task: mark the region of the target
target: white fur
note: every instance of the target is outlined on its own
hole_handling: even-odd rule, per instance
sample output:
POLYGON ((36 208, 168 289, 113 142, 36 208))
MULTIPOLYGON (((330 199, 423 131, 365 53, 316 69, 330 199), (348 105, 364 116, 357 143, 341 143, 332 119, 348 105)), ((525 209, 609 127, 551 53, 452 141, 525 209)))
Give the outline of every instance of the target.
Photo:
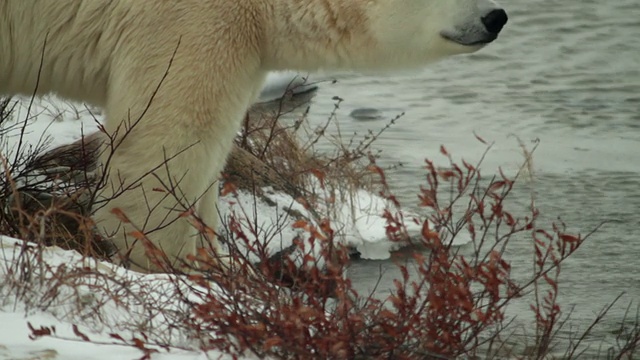
MULTIPOLYGON (((56 93, 63 97, 104 107, 107 119, 106 130, 120 138, 130 124, 136 123, 110 160, 105 155, 101 160, 109 165, 109 181, 101 196, 109 199, 123 183, 127 191, 96 212, 95 219, 99 227, 111 235, 123 255, 130 251, 132 225, 120 223, 110 210, 120 208, 136 226, 147 232, 153 243, 163 249, 171 260, 184 259, 186 254, 193 254, 200 243, 195 231, 185 219, 176 219, 180 207, 174 198, 154 189, 177 184, 179 201, 197 205, 198 214, 214 229, 216 224, 216 182, 246 109, 258 94, 268 71, 288 69, 306 71, 322 69, 371 70, 412 68, 446 56, 478 50, 482 46, 463 46, 444 39, 441 32, 478 26, 483 9, 491 5, 480 0, 146 0, 2 0, 0 4, 0 94, 56 93), (204 200, 198 200, 212 185, 204 200), (166 167, 161 164, 170 157, 166 167)), ((143 270, 158 270, 147 260, 142 246, 135 245, 131 253, 132 267, 143 270)))

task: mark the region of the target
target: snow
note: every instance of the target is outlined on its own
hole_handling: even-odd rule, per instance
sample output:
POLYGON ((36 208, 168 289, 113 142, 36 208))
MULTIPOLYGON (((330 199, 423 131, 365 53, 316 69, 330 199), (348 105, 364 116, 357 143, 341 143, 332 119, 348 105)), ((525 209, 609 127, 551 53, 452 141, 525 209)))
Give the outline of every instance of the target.
MULTIPOLYGON (((360 254, 360 258, 371 260, 381 260, 388 259, 391 253, 406 244, 389 241, 386 235, 387 220, 381 216, 385 209, 393 209, 385 199, 364 190, 357 190, 346 200, 333 204, 333 208, 321 203, 315 210, 320 213, 331 213, 331 225, 333 230, 337 232, 337 238, 347 245, 356 249, 360 254)), ((301 231, 291 226, 297 220, 291 217, 286 209, 290 209, 310 219, 314 216, 301 204, 288 194, 266 190, 265 195, 275 207, 265 202, 256 202, 251 194, 241 191, 236 196, 230 195, 220 198, 220 210, 222 214, 229 214, 233 211, 237 220, 241 220, 246 233, 251 233, 252 224, 260 223, 260 241, 268 240, 268 247, 272 254, 289 246, 296 235, 302 235, 301 231)), ((410 212, 404 211, 405 226, 409 236, 419 236, 422 226, 411 219, 420 217, 410 212)), ((471 242, 470 235, 462 231, 452 240, 452 245, 462 245, 471 242)))
MULTIPOLYGON (((0 312, 0 352, 0 359, 31 359, 99 360, 106 359, 136 359, 142 357, 143 353, 139 349, 118 344, 106 334, 92 332, 88 327, 79 326, 81 332, 88 336, 92 342, 80 341, 73 333, 71 325, 60 321, 51 315, 41 312, 26 315, 21 311, 14 312, 0 312), (57 337, 44 337, 32 340, 26 335, 30 333, 27 323, 31 323, 34 328, 55 326, 57 337)), ((181 360, 218 359, 231 359, 231 357, 220 353, 211 351, 207 353, 180 349, 171 349, 170 353, 161 350, 152 357, 158 360, 166 359, 181 360)))
MULTIPOLYGON (((123 359, 140 358, 143 352, 131 346, 123 346, 107 335, 126 319, 126 323, 145 322, 147 326, 161 327, 170 321, 160 312, 153 319, 148 317, 141 305, 130 299, 127 307, 116 303, 107 295, 98 293, 87 287, 66 284, 60 288, 70 301, 46 307, 46 312, 26 302, 14 301, 10 298, 3 299, 13 275, 8 270, 14 268, 22 247, 17 240, 0 236, 0 359, 123 359), (80 320, 79 327, 93 342, 79 341, 73 332, 70 321, 78 320, 77 316, 70 318, 67 314, 79 312, 71 306, 77 306, 78 300, 100 304, 100 322, 95 321, 95 313, 80 320), (30 340, 27 322, 38 328, 42 326, 56 326, 56 336, 30 340)), ((34 149, 42 145, 51 148, 73 142, 83 135, 97 131, 102 117, 100 110, 83 105, 66 102, 51 96, 35 99, 15 98, 14 123, 3 124, 9 131, 0 142, 0 151, 5 156, 10 155, 17 145, 20 133, 24 131, 23 142, 34 149), (28 120, 23 128, 24 119, 28 120)), ((257 199, 253 194, 243 191, 221 197, 219 209, 223 224, 233 214, 244 229, 262 241, 268 240, 268 251, 275 253, 291 245, 293 239, 304 231, 292 225, 300 219, 290 215, 293 211, 309 219, 313 219, 312 213, 290 195, 267 188, 262 191, 271 204, 257 199)), ((339 240, 357 249, 363 259, 387 259, 392 251, 403 245, 389 241, 386 235, 386 221, 382 216, 384 210, 401 211, 390 207, 385 199, 364 190, 356 190, 346 199, 332 203, 319 203, 316 212, 330 214, 331 224, 339 240)), ((182 305, 173 303, 173 299, 167 297, 166 286, 175 286, 168 275, 142 275, 105 263, 87 259, 74 252, 52 247, 43 250, 41 264, 50 270, 50 275, 55 268, 70 271, 88 266, 96 269, 96 274, 111 274, 125 283, 135 284, 131 291, 145 295, 147 302, 154 301, 157 308, 163 307, 171 309, 182 305)), ((172 345, 177 346, 169 352, 161 349, 154 359, 226 359, 221 353, 184 350, 195 347, 185 344, 185 335, 166 328, 172 345)), ((270 76, 260 99, 270 99, 281 95, 295 74, 285 73, 270 76)), ((404 216, 408 233, 418 236, 422 226, 412 220, 420 217, 405 210, 404 216)), ((453 244, 463 244, 470 241, 469 234, 458 234, 453 244)), ((28 289, 36 296, 47 296, 36 289, 28 289)), ((95 275, 94 282, 104 282, 103 276, 95 275)))
POLYGON ((99 262, 82 256, 76 252, 63 250, 57 247, 39 248, 32 244, 26 248, 21 240, 0 236, 0 291, 0 359, 133 359, 142 357, 142 351, 110 336, 113 332, 128 341, 135 337, 139 339, 144 337, 134 328, 151 329, 155 333, 162 334, 173 347, 168 350, 156 345, 144 345, 158 351, 152 358, 157 359, 232 359, 217 351, 198 351, 198 347, 186 340, 185 334, 166 325, 178 323, 170 316, 186 306, 181 300, 169 295, 175 293, 176 282, 172 280, 170 275, 135 273, 109 263, 99 262), (22 281, 16 271, 25 263, 35 263, 34 259, 24 263, 25 254, 41 258, 39 269, 32 269, 32 279, 28 283, 28 288, 15 291, 14 285, 22 281), (32 339, 29 324, 36 329, 47 328, 56 330, 52 335, 32 339), (74 278, 67 275, 82 272, 81 286, 69 281, 74 278), (72 330, 74 325, 91 341, 84 341, 72 330), (52 284, 56 284, 55 296, 51 296, 52 284), (54 283, 58 278, 66 280, 58 284, 54 283), (133 294, 128 296, 117 296, 122 293, 133 294), (87 267, 97 271, 86 272, 87 267))
POLYGON ((12 151, 18 141, 25 119, 27 119, 23 141, 34 148, 40 145, 46 145, 47 149, 71 143, 81 138, 83 134, 89 134, 97 131, 99 122, 102 118, 101 111, 84 105, 66 101, 53 97, 48 96, 40 98, 14 97, 12 101, 14 124, 4 124, 4 127, 10 129, 2 140, 7 142, 7 149, 2 149, 5 154, 12 151))
POLYGON ((265 85, 262 90, 259 96, 259 101, 265 102, 281 98, 284 94, 288 87, 294 93, 299 93, 307 91, 315 87, 316 86, 309 82, 309 75, 298 74, 298 72, 284 71, 282 72, 272 72, 268 74, 265 85))

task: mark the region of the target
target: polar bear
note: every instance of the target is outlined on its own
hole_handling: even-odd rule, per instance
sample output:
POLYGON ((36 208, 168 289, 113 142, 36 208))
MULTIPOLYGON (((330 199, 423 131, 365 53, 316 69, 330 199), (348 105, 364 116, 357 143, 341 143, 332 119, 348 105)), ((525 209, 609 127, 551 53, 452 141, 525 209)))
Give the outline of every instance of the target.
POLYGON ((107 183, 99 196, 110 201, 93 215, 98 228, 113 238, 121 256, 131 268, 141 271, 162 271, 133 233, 134 229, 141 231, 173 262, 182 261, 204 244, 219 249, 214 235, 203 239, 183 214, 185 207, 192 207, 212 229, 216 226, 217 178, 222 170, 245 111, 258 94, 267 73, 278 70, 344 70, 377 71, 415 68, 447 56, 477 51, 495 39, 507 21, 506 12, 488 0, 183 0, 179 1, 103 0, 2 0, 0 9, 0 94, 44 94, 53 92, 64 98, 90 103, 102 107, 106 116, 105 130, 116 139, 116 150, 100 159, 107 168, 107 183), (174 195, 167 194, 166 188, 175 188, 174 195))

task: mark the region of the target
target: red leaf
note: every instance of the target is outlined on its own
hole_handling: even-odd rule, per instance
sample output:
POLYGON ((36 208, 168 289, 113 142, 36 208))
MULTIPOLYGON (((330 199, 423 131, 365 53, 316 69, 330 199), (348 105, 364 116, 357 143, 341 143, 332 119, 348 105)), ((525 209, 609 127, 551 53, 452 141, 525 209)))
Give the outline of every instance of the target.
POLYGON ((504 212, 503 214, 506 222, 508 226, 514 226, 516 222, 511 214, 507 212, 504 212))
POLYGON ((324 190, 325 186, 325 174, 321 171, 317 169, 311 169, 310 172, 320 181, 320 185, 324 190))
POLYGON ((380 175, 383 175, 383 171, 382 170, 379 166, 371 164, 372 165, 367 166, 367 169, 372 172, 376 173, 380 175))
POLYGON ((30 322, 27 322, 27 325, 31 332, 29 336, 29 338, 33 340, 34 339, 38 337, 47 336, 51 335, 54 331, 55 333, 55 328, 42 326, 38 329, 34 328, 30 322))
POLYGON ((145 239, 146 239, 146 235, 140 231, 138 231, 137 230, 129 233, 129 235, 130 235, 136 239, 141 241, 145 239))
POLYGON ((486 144, 488 143, 482 138, 474 132, 474 135, 478 141, 479 140, 481 143, 486 144))
POLYGON ((272 337, 268 339, 263 343, 263 348, 265 351, 269 350, 274 347, 279 345, 282 344, 282 339, 278 337, 272 337))
POLYGON ((121 222, 126 223, 130 223, 130 221, 128 218, 120 208, 112 208, 110 212, 116 216, 121 222))
POLYGON ((422 229, 422 235, 425 240, 433 240, 437 243, 439 244, 439 236, 438 232, 430 230, 428 221, 424 221, 422 229))
POLYGON ((430 190, 423 190, 422 195, 419 195, 420 202, 420 206, 427 207, 435 207, 436 204, 434 200, 433 192, 430 190))
POLYGON ((456 177, 456 173, 450 170, 440 170, 438 173, 441 178, 445 181, 447 181, 452 178, 455 177, 456 177))
POLYGON ((490 191, 496 191, 502 188, 507 184, 506 181, 497 181, 493 183, 492 183, 489 188, 490 191))
POLYGON ((389 310, 385 309, 380 311, 379 316, 380 317, 387 320, 391 320, 392 321, 396 319, 396 314, 389 310))
POLYGON ((141 339, 137 338, 133 337, 135 338, 132 338, 133 346, 145 352, 145 354, 155 353, 159 352, 158 350, 146 347, 144 342, 141 339))
POLYGON ((137 338, 133 338, 132 340, 135 347, 139 348, 140 349, 145 349, 144 342, 141 340, 137 338))
POLYGON ((462 161, 465 168, 469 171, 475 171, 475 167, 472 165, 468 163, 463 159, 462 161))
MULTIPOLYGON (((553 288, 554 292, 556 292, 557 294, 558 288, 557 282, 550 277, 546 274, 543 274, 543 279, 553 288)), ((550 292, 549 295, 554 294, 550 292)))
POLYGON ((472 240, 474 240, 476 239, 476 235, 475 228, 474 224, 471 221, 467 223, 467 228, 471 236, 472 240))
POLYGON ((193 208, 194 207, 190 207, 190 208, 180 214, 179 217, 182 218, 189 217, 195 213, 195 212, 193 208))
POLYGON ((114 333, 110 333, 109 336, 112 338, 116 339, 120 341, 125 342, 124 338, 123 338, 118 334, 114 333))
POLYGON ((234 183, 229 182, 225 182, 220 193, 222 195, 220 196, 225 196, 231 193, 233 193, 235 194, 237 190, 237 188, 234 183))
POLYGON ((297 220, 292 224, 292 228, 297 229, 306 229, 308 225, 308 222, 305 220, 297 220))
POLYGON ((567 234, 559 234, 559 238, 564 242, 569 243, 576 243, 580 242, 580 237, 575 236, 567 234))
POLYGON ((389 301, 393 304, 396 309, 402 309, 404 303, 398 296, 392 295, 388 297, 389 301))
POLYGON ((446 149, 442 144, 440 147, 440 151, 443 155, 448 156, 449 156, 449 154, 446 149))
POLYGON ((79 331, 79 330, 76 324, 72 324, 72 329, 75 335, 82 339, 83 341, 90 342, 90 340, 86 335, 79 331))

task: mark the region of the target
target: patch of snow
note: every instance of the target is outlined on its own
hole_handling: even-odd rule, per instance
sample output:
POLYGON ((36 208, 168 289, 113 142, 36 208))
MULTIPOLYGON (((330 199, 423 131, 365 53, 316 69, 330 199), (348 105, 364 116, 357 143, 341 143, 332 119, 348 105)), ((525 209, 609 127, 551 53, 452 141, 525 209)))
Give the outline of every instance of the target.
POLYGON ((79 139, 85 134, 96 132, 102 119, 101 111, 81 104, 65 101, 53 96, 38 97, 33 99, 22 96, 12 98, 10 107, 13 111, 12 121, 2 125, 6 129, 10 129, 3 136, 2 140, 7 148, 3 150, 5 156, 12 153, 18 143, 23 126, 27 122, 23 136, 23 145, 37 147, 45 144, 48 149, 71 143, 79 139))
MULTIPOLYGON (((204 352, 183 333, 171 325, 181 323, 171 315, 177 313, 188 313, 187 304, 175 296, 177 283, 171 279, 174 275, 136 273, 115 265, 86 258, 74 251, 66 251, 56 247, 34 249, 35 245, 0 235, 0 359, 130 359, 143 357, 141 351, 108 335, 116 333, 128 342, 134 337, 143 339, 139 329, 150 329, 161 336, 171 348, 169 352, 160 346, 144 341, 146 347, 158 350, 152 359, 232 359, 217 350, 204 352), (30 272, 32 279, 25 282, 14 272, 16 264, 24 260, 25 250, 29 257, 38 254, 37 261, 33 259, 27 262, 41 267, 30 272), (42 327, 55 329, 54 336, 45 336, 32 339, 28 323, 37 330, 42 327), (17 282, 30 285, 28 289, 19 291, 29 299, 21 298, 9 289, 17 282), (82 341, 73 330, 74 324, 90 341, 82 341), (38 287, 38 277, 47 286, 38 287), (66 280, 56 284, 57 278, 66 280), (87 266, 96 271, 86 271, 87 266), (82 274, 76 278, 70 274, 82 274), (53 288, 55 294, 49 294, 53 288)), ((186 288, 181 290, 187 294, 192 288, 186 288)))
MULTIPOLYGON (((422 220, 414 221, 423 218, 409 211, 397 210, 393 211, 393 207, 386 199, 364 190, 356 190, 351 198, 329 205, 321 203, 315 208, 316 213, 325 214, 331 212, 331 226, 335 233, 335 238, 344 244, 354 248, 359 252, 362 259, 377 260, 389 259, 390 253, 409 244, 390 241, 386 234, 387 220, 382 216, 386 209, 396 214, 402 213, 407 233, 412 237, 420 236, 422 220)), ((219 210, 223 219, 231 214, 240 222, 245 234, 258 234, 257 240, 266 242, 269 253, 273 254, 290 246, 297 235, 306 240, 304 232, 300 229, 296 229, 292 226, 298 219, 290 215, 291 211, 298 213, 307 219, 314 219, 313 214, 289 194, 263 189, 264 195, 270 202, 257 201, 250 192, 240 191, 235 195, 228 195, 220 198, 219 210)), ((457 246, 471 242, 471 235, 462 230, 452 241, 452 245, 457 246)), ((320 249, 317 245, 307 250, 316 255, 320 249)), ((224 228, 218 229, 224 232, 224 228)))
MULTIPOLYGON (((121 345, 107 334, 96 332, 85 326, 78 325, 79 331, 86 335, 92 342, 81 341, 74 335, 71 324, 59 320, 49 314, 42 312, 35 312, 27 315, 19 311, 0 312, 0 359, 23 360, 33 360, 37 359, 50 360, 56 359, 67 360, 102 360, 125 359, 137 359, 142 357, 143 353, 134 347, 121 345), (56 327, 56 337, 43 337, 33 340, 29 338, 30 331, 28 327, 28 322, 36 329, 43 327, 56 327)), ((158 360, 168 359, 175 360, 181 360, 232 359, 232 357, 216 351, 203 352, 172 348, 170 352, 154 347, 160 351, 151 358, 158 360)))
POLYGON ((288 88, 293 94, 297 94, 306 92, 317 87, 316 81, 319 81, 323 79, 316 76, 310 79, 309 74, 304 74, 292 71, 282 71, 269 73, 267 77, 258 99, 261 102, 265 102, 281 98, 285 93, 288 88))

